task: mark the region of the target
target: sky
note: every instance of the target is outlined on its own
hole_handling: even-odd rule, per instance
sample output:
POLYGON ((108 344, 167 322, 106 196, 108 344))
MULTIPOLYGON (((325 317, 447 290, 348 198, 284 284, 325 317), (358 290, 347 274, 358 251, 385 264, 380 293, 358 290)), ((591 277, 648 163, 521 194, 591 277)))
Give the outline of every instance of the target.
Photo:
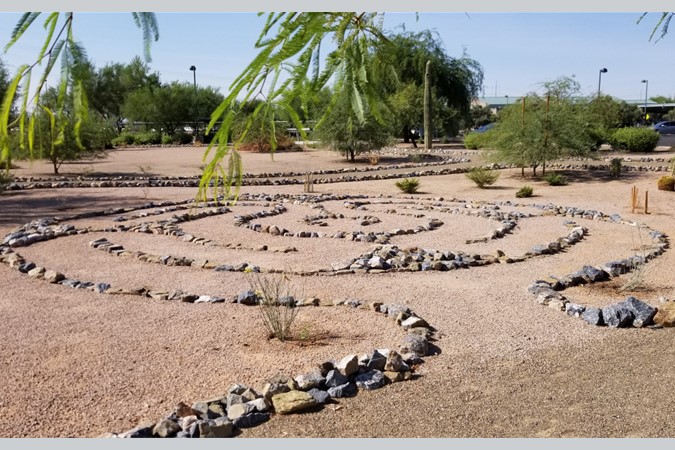
MULTIPOLYGON (((640 80, 648 79, 648 97, 659 95, 675 97, 675 29, 660 41, 648 39, 660 14, 651 12, 640 24, 635 23, 642 13, 479 13, 385 13, 384 28, 393 31, 403 24, 408 32, 426 29, 436 30, 449 56, 459 57, 465 51, 482 65, 484 72, 484 95, 517 97, 539 89, 541 83, 563 76, 573 76, 581 85, 583 94, 594 95, 598 90, 599 69, 606 68, 608 72, 602 74, 602 92, 623 99, 644 99, 646 84, 640 80)), ((253 45, 265 20, 253 13, 216 12, 206 13, 171 13, 157 12, 160 38, 152 47, 150 69, 159 72, 162 82, 179 81, 194 82, 190 66, 195 65, 197 84, 214 86, 226 94, 231 83, 257 53, 253 45)), ((134 56, 143 54, 141 31, 135 27, 130 13, 75 13, 74 38, 83 43, 91 60, 98 68, 110 62, 128 63, 134 56)), ((16 45, 0 56, 13 74, 21 64, 33 62, 44 40, 43 19, 16 45)), ((20 13, 0 13, 0 44, 5 45, 20 13)))

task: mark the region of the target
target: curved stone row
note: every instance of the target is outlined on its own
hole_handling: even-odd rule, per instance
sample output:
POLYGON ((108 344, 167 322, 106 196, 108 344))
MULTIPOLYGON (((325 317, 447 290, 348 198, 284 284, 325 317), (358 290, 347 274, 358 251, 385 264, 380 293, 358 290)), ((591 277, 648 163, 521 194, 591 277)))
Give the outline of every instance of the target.
MULTIPOLYGON (((120 433, 108 433, 102 437, 136 438, 147 437, 176 438, 225 438, 235 436, 238 430, 254 427, 269 420, 273 414, 291 414, 319 410, 324 404, 334 403, 340 398, 356 396, 360 390, 372 390, 381 388, 388 384, 415 379, 416 368, 424 362, 423 358, 437 353, 436 347, 431 342, 435 341, 435 329, 404 305, 387 305, 380 303, 371 303, 369 309, 387 315, 408 332, 397 349, 375 349, 367 355, 351 354, 339 359, 318 363, 314 372, 293 376, 277 376, 265 383, 262 389, 256 390, 244 384, 235 384, 223 396, 195 402, 190 405, 181 402, 169 413, 159 420, 142 422, 130 430, 120 433)), ((363 307, 359 300, 334 301, 334 304, 350 307, 363 307)))
MULTIPOLYGON (((628 297, 625 301, 609 305, 603 308, 586 307, 565 296, 561 292, 570 287, 584 284, 608 281, 612 278, 634 271, 638 266, 642 265, 664 253, 669 247, 668 238, 662 233, 651 229, 644 225, 638 225, 642 228, 648 230, 654 248, 643 254, 635 254, 627 258, 607 262, 598 266, 586 265, 576 271, 562 277, 552 276, 546 280, 536 280, 528 287, 528 291, 536 297, 539 304, 564 312, 573 317, 580 317, 589 324, 601 326, 606 325, 613 328, 622 327, 642 327, 652 325, 657 309, 633 297, 628 297)), ((616 215, 602 217, 598 220, 609 220, 623 224, 636 225, 632 222, 622 219, 616 215)))

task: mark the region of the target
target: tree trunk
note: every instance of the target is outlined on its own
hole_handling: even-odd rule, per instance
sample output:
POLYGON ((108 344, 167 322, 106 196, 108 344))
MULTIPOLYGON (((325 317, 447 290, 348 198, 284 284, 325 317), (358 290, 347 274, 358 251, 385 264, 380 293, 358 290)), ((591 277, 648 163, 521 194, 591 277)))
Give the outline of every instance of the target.
POLYGON ((524 178, 525 178, 525 166, 523 166, 525 165, 521 166, 521 177, 524 178))
POLYGON ((409 143, 411 135, 409 126, 405 125, 407 126, 404 126, 402 131, 404 143, 409 143))
POLYGON ((426 64, 425 76, 424 93, 424 148, 428 150, 432 148, 432 129, 431 97, 430 74, 431 61, 429 60, 426 64))
POLYGON ((355 151, 350 149, 349 154, 350 152, 351 162, 355 162, 355 151))
POLYGON ((50 159, 53 165, 53 170, 55 175, 57 175, 59 174, 58 170, 59 171, 60 164, 58 164, 58 159, 55 157, 50 158, 50 159))

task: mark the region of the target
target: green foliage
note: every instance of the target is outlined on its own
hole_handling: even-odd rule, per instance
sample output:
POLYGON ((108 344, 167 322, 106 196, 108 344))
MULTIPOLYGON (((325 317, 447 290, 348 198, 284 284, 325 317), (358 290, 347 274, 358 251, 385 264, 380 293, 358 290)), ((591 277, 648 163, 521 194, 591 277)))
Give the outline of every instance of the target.
POLYGON ((124 146, 133 145, 135 140, 134 133, 128 132, 123 132, 120 134, 112 140, 112 144, 116 147, 120 146, 124 146))
POLYGON ((622 170, 622 159, 620 158, 614 158, 610 160, 610 175, 614 178, 619 178, 622 170))
MULTIPOLYGON (((10 161, 14 152, 28 150, 29 156, 33 158, 36 139, 37 123, 39 119, 50 128, 48 134, 51 142, 45 143, 43 135, 40 154, 48 148, 56 172, 61 159, 55 152, 71 155, 78 152, 70 148, 70 139, 79 150, 86 147, 82 141, 81 131, 88 118, 89 110, 85 85, 90 81, 87 58, 83 47, 75 40, 73 30, 73 12, 62 13, 53 12, 47 14, 43 27, 47 35, 34 63, 20 66, 4 94, 0 108, 0 161, 10 161), (53 89, 56 94, 54 104, 46 105, 42 100, 42 95, 47 85, 47 80, 59 59, 61 64, 60 71, 60 78, 53 89), (13 128, 18 128, 19 142, 18 150, 12 151, 10 145, 13 128), (32 77, 37 67, 44 68, 36 86, 31 86, 32 77), (11 112, 16 99, 19 105, 17 113, 18 117, 10 122, 11 112)), ((157 26, 154 14, 141 12, 132 14, 137 26, 143 31, 145 46, 147 53, 152 38, 158 39, 157 26)), ((9 43, 5 47, 5 52, 14 45, 40 16, 41 12, 27 12, 22 15, 12 32, 9 43)))
POLYGON ((478 187, 482 189, 495 183, 499 177, 499 172, 481 167, 475 167, 465 174, 466 177, 475 183, 478 187))
POLYGON ((556 95, 549 98, 542 98, 534 94, 523 99, 525 103, 524 112, 522 103, 508 106, 501 111, 496 126, 490 130, 488 146, 497 150, 493 154, 494 160, 524 167, 531 167, 536 175, 536 167, 564 156, 585 156, 594 148, 596 144, 583 113, 585 103, 580 103, 567 98, 574 89, 573 82, 564 78, 560 83, 546 84, 546 88, 556 95))
POLYGON ((469 124, 474 128, 477 128, 484 125, 495 122, 496 117, 492 110, 487 106, 477 104, 471 106, 470 115, 470 120, 469 124))
POLYGON ((549 172, 551 173, 548 173, 543 177, 546 182, 551 186, 560 186, 567 185, 568 181, 564 175, 557 173, 553 172, 549 172))
POLYGON ((533 196, 533 189, 531 186, 525 185, 518 190, 515 195, 518 198, 528 198, 533 196))
POLYGON ((479 63, 464 53, 459 59, 448 55, 437 33, 427 30, 419 32, 399 32, 388 35, 391 45, 381 47, 383 60, 395 69, 395 80, 387 79, 383 80, 382 86, 389 94, 387 99, 390 103, 394 119, 392 131, 397 134, 402 133, 406 142, 411 138, 410 129, 420 125, 423 121, 424 76, 427 62, 431 60, 430 71, 432 128, 442 135, 455 136, 463 122, 468 122, 471 100, 479 95, 483 78, 483 70, 479 63))
POLYGON ((405 193, 409 194, 413 194, 417 192, 421 184, 419 178, 405 178, 396 182, 395 181, 395 186, 405 193))
POLYGON ((465 148, 470 149, 477 149, 484 148, 490 139, 490 130, 485 132, 470 132, 464 135, 463 141, 465 148))
POLYGON ((671 176, 663 176, 658 179, 657 184, 658 189, 661 190, 670 191, 674 191, 675 189, 675 177, 671 176))
POLYGON ((316 128, 316 135, 325 147, 339 152, 354 161, 356 155, 378 149, 391 144, 392 140, 387 126, 378 122, 372 113, 366 111, 365 121, 359 121, 352 112, 345 99, 341 99, 316 128))
POLYGON ((0 172, 0 194, 4 191, 9 184, 13 181, 13 176, 8 171, 2 170, 0 172))
POLYGON ((615 130, 610 139, 609 143, 614 149, 632 152, 649 152, 654 150, 658 143, 660 138, 659 133, 649 128, 630 127, 632 128, 623 128, 615 130))

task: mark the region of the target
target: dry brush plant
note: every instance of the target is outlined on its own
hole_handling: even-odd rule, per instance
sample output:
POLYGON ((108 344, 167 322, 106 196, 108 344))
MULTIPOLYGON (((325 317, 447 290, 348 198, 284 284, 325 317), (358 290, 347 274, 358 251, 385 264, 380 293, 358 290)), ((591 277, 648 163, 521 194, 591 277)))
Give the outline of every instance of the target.
POLYGON ((294 294, 296 290, 290 275, 290 271, 270 274, 254 273, 249 274, 249 284, 259 299, 258 307, 263 324, 271 336, 275 337, 281 341, 285 341, 291 337, 291 328, 298 314, 298 310, 294 294))
POLYGON ((643 233, 643 229, 640 224, 636 224, 637 229, 637 233, 630 234, 633 248, 638 251, 634 258, 630 258, 630 269, 628 278, 624 284, 618 289, 619 292, 634 291, 644 286, 646 277, 648 272, 647 259, 647 246, 644 242, 643 233))
POLYGON ((499 172, 482 167, 473 167, 470 171, 466 173, 466 177, 475 183, 478 187, 482 189, 495 183, 499 177, 499 172))

